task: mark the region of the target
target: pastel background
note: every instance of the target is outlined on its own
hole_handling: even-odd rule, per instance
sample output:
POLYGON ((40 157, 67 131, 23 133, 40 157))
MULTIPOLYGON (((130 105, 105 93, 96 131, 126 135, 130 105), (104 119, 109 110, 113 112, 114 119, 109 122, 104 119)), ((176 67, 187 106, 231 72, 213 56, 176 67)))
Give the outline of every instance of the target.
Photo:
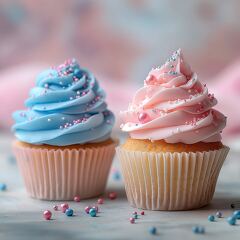
MULTIPOLYGON (((217 0, 187 0, 183 1, 175 0, 106 0, 98 1, 88 0, 67 0, 55 1, 43 0, 39 1, 27 0, 0 0, 0 127, 1 131, 9 131, 12 123, 11 112, 23 107, 23 102, 27 98, 30 87, 34 85, 35 77, 37 73, 46 67, 60 63, 70 57, 76 57, 81 65, 91 70, 97 77, 107 92, 109 105, 116 114, 127 107, 128 103, 137 87, 143 84, 144 79, 151 68, 162 64, 173 51, 181 47, 187 60, 203 82, 208 83, 209 88, 214 92, 219 101, 217 108, 228 116, 228 125, 224 133, 225 139, 235 139, 240 133, 240 114, 237 108, 240 98, 240 0, 234 0, 223 1, 217 0)), ((116 130, 120 122, 117 116, 116 130)))

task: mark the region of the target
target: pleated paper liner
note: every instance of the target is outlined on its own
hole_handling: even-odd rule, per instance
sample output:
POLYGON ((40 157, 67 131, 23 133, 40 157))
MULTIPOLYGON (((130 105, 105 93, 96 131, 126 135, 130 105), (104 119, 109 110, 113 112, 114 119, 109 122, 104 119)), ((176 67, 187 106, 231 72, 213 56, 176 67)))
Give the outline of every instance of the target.
POLYGON ((180 153, 160 153, 148 152, 128 151, 121 147, 116 148, 117 155, 120 160, 124 179, 126 192, 128 200, 132 206, 143 209, 154 210, 187 210, 199 208, 205 206, 212 200, 218 176, 224 161, 230 148, 224 146, 222 149, 213 151, 205 152, 188 153, 184 152, 180 153))
POLYGON ((79 195, 82 200, 100 195, 104 192, 109 172, 115 152, 116 143, 113 142, 109 144, 95 147, 72 149, 55 149, 23 147, 15 142, 13 145, 13 149, 28 193, 31 197, 46 200, 73 200, 74 196, 79 195))

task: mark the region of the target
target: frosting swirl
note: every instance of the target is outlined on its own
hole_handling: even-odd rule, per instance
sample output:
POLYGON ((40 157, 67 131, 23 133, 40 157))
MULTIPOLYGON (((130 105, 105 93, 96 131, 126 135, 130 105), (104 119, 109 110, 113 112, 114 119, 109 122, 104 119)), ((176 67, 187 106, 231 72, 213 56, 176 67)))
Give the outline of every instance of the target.
POLYGON ((16 123, 13 127, 16 136, 19 140, 33 144, 45 144, 59 146, 64 146, 68 145, 90 143, 103 141, 109 138, 111 133, 114 122, 114 116, 107 108, 105 101, 105 92, 100 88, 96 79, 93 74, 86 70, 81 68, 75 59, 65 61, 65 63, 57 67, 53 67, 39 74, 37 78, 36 85, 30 92, 30 98, 26 100, 25 104, 28 108, 27 110, 17 111, 12 115, 16 123))
POLYGON ((122 130, 130 133, 131 138, 141 139, 160 140, 164 140, 168 143, 175 143, 180 142, 188 144, 193 144, 199 142, 214 142, 221 141, 221 132, 226 124, 226 118, 223 114, 212 108, 218 103, 213 94, 209 94, 206 85, 201 83, 195 73, 193 73, 190 67, 184 60, 180 48, 172 56, 162 67, 151 70, 144 83, 144 87, 138 90, 129 106, 128 110, 120 113, 124 122, 121 126, 122 130))

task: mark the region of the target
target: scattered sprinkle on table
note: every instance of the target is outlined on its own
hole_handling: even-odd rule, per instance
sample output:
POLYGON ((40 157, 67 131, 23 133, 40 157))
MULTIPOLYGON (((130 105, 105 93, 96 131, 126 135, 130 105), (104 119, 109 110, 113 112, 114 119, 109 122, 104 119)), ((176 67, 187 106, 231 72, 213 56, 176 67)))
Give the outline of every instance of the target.
POLYGON ((62 203, 64 204, 61 204, 61 209, 64 214, 65 212, 69 207, 70 206, 66 203, 62 203))
POLYGON ((96 217, 97 213, 96 209, 92 208, 91 208, 89 212, 89 215, 92 217, 96 217))
POLYGON ((149 233, 153 235, 156 235, 157 231, 156 227, 152 227, 149 229, 149 233))
POLYGON ((236 223, 236 218, 237 217, 231 216, 227 218, 227 223, 228 221, 229 225, 235 225, 236 223))
POLYGON ((68 216, 73 216, 73 209, 69 208, 67 210, 66 208, 65 214, 68 216))
POLYGON ((97 201, 98 204, 103 204, 104 203, 104 199, 103 198, 99 198, 97 201))
POLYGON ((204 234, 205 232, 205 228, 201 226, 195 226, 192 228, 192 232, 196 234, 204 234))
POLYGON ((109 198, 109 199, 113 200, 117 198, 117 196, 116 192, 110 192, 108 196, 109 198))
POLYGON ((88 215, 91 208, 91 206, 87 206, 85 207, 85 211, 88 215))
POLYGON ((80 202, 80 196, 75 196, 74 199, 75 202, 80 202))
POLYGON ((43 215, 45 219, 46 220, 50 220, 52 216, 52 215, 51 211, 47 210, 45 211, 44 211, 43 215))
POLYGON ((143 211, 141 211, 141 215, 144 215, 146 213, 143 211))
POLYGON ((132 225, 133 224, 135 223, 135 219, 131 217, 130 219, 129 217, 129 221, 132 225))
POLYGON ((234 211, 233 215, 236 219, 240 219, 240 210, 235 210, 237 211, 234 211))
POLYGON ((58 211, 58 206, 56 205, 54 205, 53 208, 55 211, 58 211))
POLYGON ((214 215, 209 215, 208 218, 209 221, 212 222, 215 220, 215 219, 214 215))

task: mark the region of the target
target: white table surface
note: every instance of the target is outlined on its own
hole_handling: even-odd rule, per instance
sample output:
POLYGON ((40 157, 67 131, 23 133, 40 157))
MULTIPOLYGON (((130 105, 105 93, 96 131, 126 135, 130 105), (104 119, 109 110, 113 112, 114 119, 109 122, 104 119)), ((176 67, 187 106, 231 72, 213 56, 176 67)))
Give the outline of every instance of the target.
MULTIPOLYGON (((145 216, 140 216, 135 224, 130 224, 128 220, 132 212, 136 210, 129 205, 127 201, 122 180, 117 181, 110 175, 107 187, 106 192, 115 191, 118 195, 117 200, 108 200, 106 197, 104 204, 100 206, 100 212, 96 218, 91 217, 84 212, 84 207, 95 203, 97 199, 85 200, 79 203, 69 202, 70 206, 75 210, 76 217, 67 217, 62 213, 53 211, 52 207, 61 202, 54 202, 42 201, 29 198, 25 192, 22 180, 15 162, 11 157, 11 144, 12 138, 6 134, 0 133, 0 182, 7 183, 8 190, 0 193, 0 240, 10 240, 19 239, 24 240, 37 239, 52 239, 56 240, 77 239, 112 239, 204 239, 240 239, 240 219, 236 226, 231 226, 226 222, 226 218, 234 211, 229 207, 232 202, 240 201, 240 165, 239 152, 231 150, 221 172, 214 197, 212 203, 206 207, 192 211, 169 212, 159 211, 145 211, 145 216), (208 215, 215 214, 219 209, 223 214, 224 218, 219 219, 215 222, 209 222, 207 219, 208 215), (192 233, 192 227, 195 225, 201 225, 205 227, 206 234, 202 235, 192 233), (51 209, 53 213, 53 220, 49 221, 44 220, 42 216, 42 212, 47 209, 51 209), (157 235, 153 236, 148 231, 151 226, 157 227, 157 235)), ((112 166, 119 169, 119 164, 116 158, 112 166)))

